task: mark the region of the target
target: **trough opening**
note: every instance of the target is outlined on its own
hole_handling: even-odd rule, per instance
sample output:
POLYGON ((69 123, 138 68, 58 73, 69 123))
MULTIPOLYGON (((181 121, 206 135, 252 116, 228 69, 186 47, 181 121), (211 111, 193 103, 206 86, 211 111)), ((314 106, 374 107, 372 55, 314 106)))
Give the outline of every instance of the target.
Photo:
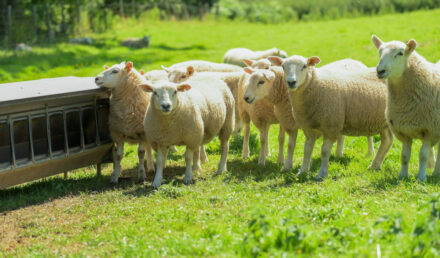
POLYGON ((109 111, 108 106, 102 105, 100 105, 98 109, 98 121, 100 140, 101 142, 105 142, 110 141, 109 122, 108 124, 109 111))
POLYGON ((5 168, 10 166, 12 162, 11 148, 10 139, 9 124, 5 121, 0 121, 0 168, 5 168))
POLYGON ((13 132, 15 156, 16 162, 17 164, 29 162, 31 159, 30 136, 29 138, 29 123, 27 118, 20 118, 18 119, 13 121, 13 127, 14 132, 13 132))
POLYGON ((68 111, 66 114, 66 126, 67 130, 68 142, 69 151, 72 152, 80 151, 81 149, 81 132, 80 115, 79 110, 75 110, 73 111, 68 111))
POLYGON ((64 122, 63 115, 62 113, 56 113, 58 114, 54 114, 50 115, 50 131, 51 147, 52 155, 56 156, 64 154, 65 152, 64 122))
POLYGON ((35 160, 41 160, 49 157, 48 132, 47 134, 47 121, 46 116, 42 116, 38 117, 32 117, 32 139, 34 152, 34 156, 35 160))
POLYGON ((97 130, 96 126, 97 120, 96 122, 95 109, 91 107, 90 108, 86 108, 82 110, 82 123, 84 135, 84 143, 86 147, 90 147, 95 145, 96 144, 97 136, 96 130, 97 130))

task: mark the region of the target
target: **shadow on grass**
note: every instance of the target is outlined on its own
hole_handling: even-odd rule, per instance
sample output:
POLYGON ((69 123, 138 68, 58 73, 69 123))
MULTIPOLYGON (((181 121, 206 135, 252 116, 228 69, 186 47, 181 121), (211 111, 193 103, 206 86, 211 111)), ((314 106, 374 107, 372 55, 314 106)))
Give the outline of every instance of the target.
POLYGON ((232 172, 227 174, 224 180, 229 181, 233 180, 244 181, 251 179, 255 181, 262 181, 271 178, 279 176, 282 174, 281 169, 282 166, 276 163, 266 159, 266 163, 264 166, 258 164, 258 157, 253 157, 255 158, 243 160, 239 158, 232 160, 228 162, 228 170, 232 172))
MULTIPOLYGON (((60 177, 52 177, 43 179, 24 185, 19 186, 4 190, 0 190, 0 212, 13 210, 33 205, 41 204, 51 200, 69 196, 75 196, 83 193, 111 191, 117 189, 124 189, 132 186, 135 181, 121 177, 117 185, 110 183, 110 175, 96 176, 96 173, 88 173, 86 177, 76 178, 71 177, 67 179, 60 177)), ((137 168, 136 168, 123 171, 124 174, 131 170, 137 171, 137 168)))
POLYGON ((175 51, 179 51, 196 50, 194 49, 201 50, 206 50, 206 47, 202 45, 193 45, 186 47, 175 47, 164 44, 160 44, 156 46, 157 45, 154 45, 149 48, 156 48, 164 50, 175 51))
MULTIPOLYGON (((390 171, 384 171, 384 172, 381 176, 377 177, 373 180, 369 186, 377 190, 381 191, 385 191, 398 186, 403 183, 406 184, 422 184, 436 185, 440 183, 440 176, 436 176, 428 175, 427 177, 427 181, 425 182, 421 182, 417 180, 417 174, 414 175, 407 178, 400 178, 398 174, 394 174, 390 171)), ((380 172, 379 170, 378 173, 380 172)))

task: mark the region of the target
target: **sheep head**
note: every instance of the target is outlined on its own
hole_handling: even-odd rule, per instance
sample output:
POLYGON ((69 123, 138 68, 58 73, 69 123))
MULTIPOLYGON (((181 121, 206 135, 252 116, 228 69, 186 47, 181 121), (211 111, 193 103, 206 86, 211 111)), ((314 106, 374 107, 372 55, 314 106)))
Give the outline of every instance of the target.
POLYGON ((264 98, 268 96, 270 92, 272 84, 275 78, 275 74, 271 71, 266 69, 256 69, 248 67, 245 67, 244 70, 249 75, 245 82, 245 90, 244 99, 247 103, 252 104, 256 101, 264 98))
POLYGON ((153 107, 161 112, 166 115, 171 114, 173 110, 177 107, 179 102, 178 97, 178 93, 186 91, 191 89, 191 86, 188 84, 177 84, 172 82, 166 81, 160 81, 155 85, 149 82, 144 82, 138 86, 146 92, 153 93, 152 100, 151 98, 151 103, 153 107))
POLYGON ((95 84, 100 87, 112 89, 114 89, 121 85, 121 82, 127 78, 127 74, 133 69, 133 63, 131 62, 121 62, 123 63, 113 65, 112 67, 104 66, 104 71, 99 74, 99 75, 95 77, 95 84))

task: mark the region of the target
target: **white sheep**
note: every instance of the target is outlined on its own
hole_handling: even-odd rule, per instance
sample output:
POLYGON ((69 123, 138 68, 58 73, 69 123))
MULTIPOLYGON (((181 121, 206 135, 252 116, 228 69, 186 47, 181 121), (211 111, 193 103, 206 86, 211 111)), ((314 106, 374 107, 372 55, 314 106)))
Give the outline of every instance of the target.
POLYGON ((199 153, 200 147, 210 141, 219 133, 221 157, 217 173, 221 173, 226 170, 227 155, 229 148, 229 139, 234 127, 234 100, 232 94, 224 82, 210 77, 199 77, 187 81, 182 84, 177 84, 167 81, 160 81, 154 84, 147 81, 139 85, 144 91, 153 93, 151 104, 146 112, 144 124, 147 140, 157 152, 156 174, 152 187, 160 187, 163 176, 163 168, 165 164, 168 148, 173 145, 186 145, 186 150, 185 158, 186 164, 185 176, 183 181, 187 184, 193 182, 193 170, 200 170, 199 153), (190 165, 193 160, 193 166, 190 165))
POLYGON ((321 167, 317 179, 328 177, 328 163, 332 146, 340 135, 363 136, 371 136, 381 133, 381 143, 378 151, 369 168, 374 169, 380 169, 386 155, 392 144, 393 136, 385 118, 385 106, 387 93, 385 84, 376 77, 373 69, 358 68, 350 69, 332 69, 330 64, 325 68, 314 68, 321 60, 317 57, 305 58, 301 56, 293 56, 286 59, 275 57, 268 58, 275 64, 282 66, 283 70, 274 70, 274 73, 282 73, 288 89, 295 119, 298 124, 304 131, 306 135, 306 143, 304 149, 304 158, 300 173, 308 171, 310 166, 312 150, 316 139, 322 134, 324 139, 321 151, 321 167))
MULTIPOLYGON (((426 181, 426 169, 427 163, 434 163, 433 146, 439 142, 440 138, 440 68, 439 66, 429 62, 415 51, 417 45, 416 41, 412 39, 405 43, 397 41, 393 41, 385 43, 373 34, 372 41, 380 53, 380 60, 377 66, 377 76, 381 79, 386 80, 388 88, 388 93, 386 113, 386 117, 393 132, 402 143, 401 164, 401 169, 400 176, 404 178, 408 177, 408 166, 411 154, 412 139, 421 139, 423 144, 420 150, 419 159, 419 170, 418 179, 422 181, 426 181), (433 158, 428 158, 431 152, 433 158)), ((440 174, 440 156, 437 156, 437 160, 433 174, 436 175, 440 174)))
MULTIPOLYGON (((235 101, 235 114, 236 132, 238 123, 244 122, 244 136, 242 152, 242 158, 249 158, 250 154, 249 148, 250 126, 250 122, 251 120, 260 131, 260 140, 261 146, 259 160, 259 164, 264 165, 266 160, 266 156, 270 156, 268 136, 270 125, 279 123, 274 114, 274 105, 266 100, 259 101, 253 105, 246 103, 243 99, 245 83, 247 78, 245 73, 243 71, 239 72, 231 72, 227 73, 223 72, 202 72, 203 76, 207 76, 225 81, 233 94, 235 101)), ((192 66, 187 66, 189 67, 167 71, 175 74, 169 79, 176 83, 180 83, 192 77, 192 76, 197 77, 197 74, 192 66), (180 70, 180 74, 176 72, 180 70), (180 75, 186 75, 184 77, 180 75)), ((279 150, 278 161, 281 165, 284 161, 284 137, 285 133, 282 127, 280 128, 278 139, 279 143, 279 150)), ((266 59, 255 61, 247 59, 243 61, 250 66, 259 69, 268 69, 271 63, 266 59)), ((200 154, 204 154, 202 150, 200 154)))
POLYGON ((244 61, 245 59, 256 60, 264 59, 270 56, 279 56, 284 58, 288 56, 287 55, 285 51, 274 48, 262 51, 253 51, 249 49, 243 48, 234 48, 229 50, 225 53, 225 54, 223 58, 223 62, 226 63, 244 67, 245 65, 244 61))
POLYGON ((145 177, 145 173, 144 162, 145 152, 147 152, 147 165, 148 171, 154 171, 153 154, 150 146, 146 141, 143 123, 145 113, 150 102, 150 95, 142 91, 138 86, 146 81, 144 77, 134 69, 132 62, 123 62, 120 64, 116 64, 109 68, 105 65, 105 70, 94 79, 97 86, 110 89, 111 90, 109 120, 109 127, 112 138, 116 145, 116 150, 114 157, 114 170, 111 176, 111 183, 117 183, 121 169, 121 161, 123 157, 124 149, 124 142, 135 143, 139 143, 138 154, 139 161, 138 176, 138 181, 144 181, 145 177))
POLYGON ((152 70, 143 74, 144 77, 149 81, 154 83, 155 82, 162 80, 167 80, 168 78, 168 74, 163 70, 152 70))
POLYGON ((121 44, 123 46, 129 47, 132 48, 148 48, 150 44, 150 38, 149 36, 145 36, 141 38, 128 38, 124 40, 121 44))

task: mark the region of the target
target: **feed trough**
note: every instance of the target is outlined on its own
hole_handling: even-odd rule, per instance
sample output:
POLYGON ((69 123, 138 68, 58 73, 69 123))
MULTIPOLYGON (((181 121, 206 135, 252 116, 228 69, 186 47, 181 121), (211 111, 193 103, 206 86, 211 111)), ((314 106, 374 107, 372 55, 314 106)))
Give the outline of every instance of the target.
POLYGON ((62 77, 4 84, 0 84, 0 189, 79 168, 96 164, 99 174, 102 162, 112 162, 112 149, 113 145, 108 128, 109 98, 109 92, 95 86, 94 78, 62 77))

